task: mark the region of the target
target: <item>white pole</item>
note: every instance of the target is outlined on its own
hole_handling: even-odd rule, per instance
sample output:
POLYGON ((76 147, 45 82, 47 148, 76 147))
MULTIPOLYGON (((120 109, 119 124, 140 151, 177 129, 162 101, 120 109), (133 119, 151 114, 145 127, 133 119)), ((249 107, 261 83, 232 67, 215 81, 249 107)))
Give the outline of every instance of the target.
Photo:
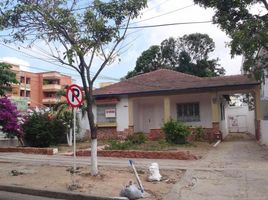
POLYGON ((137 181, 139 186, 142 193, 144 193, 144 188, 139 177, 133 162, 132 160, 129 160, 129 162, 133 170, 137 181))
POLYGON ((222 140, 218 140, 213 146, 213 147, 217 147, 221 141, 222 140))
POLYGON ((74 132, 73 138, 74 142, 73 140, 74 143, 73 148, 73 168, 75 174, 76 168, 76 127, 75 129, 76 123, 76 108, 73 108, 73 134, 74 132))

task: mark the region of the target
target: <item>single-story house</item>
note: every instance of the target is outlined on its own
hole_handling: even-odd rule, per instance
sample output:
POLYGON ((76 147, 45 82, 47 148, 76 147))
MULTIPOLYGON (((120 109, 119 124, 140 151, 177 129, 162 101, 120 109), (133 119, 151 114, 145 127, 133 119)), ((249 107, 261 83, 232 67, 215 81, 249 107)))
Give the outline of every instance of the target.
POLYGON ((203 78, 174 71, 166 69, 162 69, 139 75, 129 79, 98 89, 94 90, 95 104, 93 110, 98 130, 99 137, 106 137, 115 136, 120 137, 133 132, 155 133, 160 131, 163 124, 171 119, 179 120, 193 126, 202 126, 204 129, 215 133, 221 131, 224 137, 228 134, 227 123, 227 119, 225 119, 225 107, 227 103, 228 95, 240 93, 250 93, 254 95, 255 101, 255 133, 257 140, 260 138, 259 130, 260 112, 260 83, 244 75, 238 75, 203 78))

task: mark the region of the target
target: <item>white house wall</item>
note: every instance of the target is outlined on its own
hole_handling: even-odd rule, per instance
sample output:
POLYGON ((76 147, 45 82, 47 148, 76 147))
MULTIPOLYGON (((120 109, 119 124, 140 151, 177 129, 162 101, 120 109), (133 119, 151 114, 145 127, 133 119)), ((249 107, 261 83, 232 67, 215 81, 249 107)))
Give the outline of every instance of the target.
POLYGON ((117 127, 117 131, 124 131, 124 129, 127 129, 129 124, 128 111, 128 98, 126 97, 122 98, 121 98, 119 102, 116 105, 116 117, 117 127))
POLYGON ((266 145, 267 147, 268 145, 268 120, 261 120, 260 124, 261 124, 260 130, 261 132, 261 143, 266 145))
MULTIPOLYGON (((77 133, 77 136, 80 140, 80 138, 84 138, 85 136, 86 131, 89 130, 90 130, 87 114, 83 115, 85 116, 83 118, 82 115, 81 110, 76 111, 78 112, 78 118, 80 125, 80 133, 77 133)), ((94 120, 96 124, 96 107, 97 106, 93 105, 93 108, 94 120)))
POLYGON ((200 121, 198 122, 191 122, 187 123, 188 125, 197 126, 201 126, 207 128, 211 128, 212 126, 212 121, 211 123, 212 118, 211 116, 212 112, 211 105, 210 94, 206 93, 200 93, 202 94, 197 94, 179 95, 175 95, 170 97, 171 103, 171 116, 173 119, 177 119, 177 108, 176 104, 181 103, 190 103, 199 102, 200 114, 200 121))

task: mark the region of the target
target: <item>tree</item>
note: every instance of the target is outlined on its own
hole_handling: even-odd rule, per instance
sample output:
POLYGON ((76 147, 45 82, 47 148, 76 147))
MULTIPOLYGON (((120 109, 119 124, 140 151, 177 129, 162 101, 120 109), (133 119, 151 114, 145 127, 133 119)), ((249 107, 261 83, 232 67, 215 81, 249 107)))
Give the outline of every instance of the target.
POLYGON ((268 69, 268 58, 267 54, 268 50, 268 39, 267 35, 268 29, 268 4, 267 0, 243 0, 239 1, 233 0, 224 0, 220 1, 216 0, 194 0, 195 3, 200 5, 206 8, 212 8, 215 10, 215 14, 213 17, 213 22, 219 25, 221 29, 225 31, 227 35, 232 39, 229 45, 231 49, 231 55, 244 55, 245 61, 243 64, 244 70, 254 73, 257 79, 262 79, 264 74, 265 69, 268 69), (263 49, 266 53, 266 55, 259 53, 263 49), (256 13, 253 9, 258 10, 256 13))
POLYGON ((126 78, 132 77, 136 75, 152 71, 162 68, 166 68, 175 70, 181 72, 198 76, 203 77, 208 77, 215 76, 224 75, 225 71, 223 68, 218 67, 218 59, 209 59, 209 53, 213 52, 215 48, 215 44, 211 38, 206 34, 195 33, 195 34, 184 35, 184 36, 177 39, 171 38, 166 39, 161 42, 160 46, 156 45, 151 46, 149 49, 143 52, 136 62, 136 65, 133 71, 128 72, 126 78))
POLYGON ((96 176, 98 172, 97 163, 97 131, 92 110, 94 100, 92 91, 93 89, 93 84, 106 65, 114 61, 117 55, 120 53, 119 44, 124 40, 130 21, 135 18, 140 14, 140 10, 146 6, 147 0, 115 0, 105 1, 95 0, 89 5, 84 6, 85 2, 81 0, 5 0, 0 2, 0 29, 10 31, 10 38, 5 38, 5 42, 10 42, 14 41, 27 43, 30 46, 39 42, 45 42, 49 47, 51 57, 56 61, 77 71, 81 78, 85 95, 85 100, 87 107, 87 113, 91 134, 91 174, 96 176), (91 71, 93 65, 98 67, 97 72, 92 75, 91 71))
POLYGON ((16 74, 11 71, 11 66, 8 64, 4 63, 0 63, 0 96, 3 96, 8 92, 12 90, 11 84, 13 83, 15 84, 19 82, 16 79, 16 74))
POLYGON ((23 133, 21 125, 22 124, 21 121, 20 122, 22 116, 20 116, 19 111, 18 113, 16 106, 6 97, 2 97, 4 98, 0 98, 0 130, 7 134, 7 137, 11 138, 17 136, 18 139, 21 145, 23 145, 23 143, 22 139, 23 133))

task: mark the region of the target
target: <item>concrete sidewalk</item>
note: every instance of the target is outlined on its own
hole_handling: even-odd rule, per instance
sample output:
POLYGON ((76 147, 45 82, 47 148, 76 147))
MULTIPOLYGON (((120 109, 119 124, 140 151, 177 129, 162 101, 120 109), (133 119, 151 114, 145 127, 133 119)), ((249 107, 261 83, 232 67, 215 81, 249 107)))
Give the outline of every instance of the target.
POLYGON ((19 198, 19 194, 25 194, 33 196, 47 197, 48 198, 54 199, 71 200, 116 200, 127 200, 127 198, 117 197, 113 197, 109 198, 105 197, 100 197, 89 195, 73 192, 66 192, 52 191, 37 189, 22 187, 14 186, 0 185, 0 191, 4 191, 18 194, 18 196, 19 198))
POLYGON ((208 155, 204 160, 197 164, 198 167, 207 165, 207 169, 189 168, 182 179, 175 185, 170 193, 166 196, 166 200, 176 199, 183 200, 206 200, 210 199, 217 200, 268 200, 268 150, 260 146, 253 140, 247 140, 243 141, 231 141, 223 142, 217 149, 210 151, 208 155))

